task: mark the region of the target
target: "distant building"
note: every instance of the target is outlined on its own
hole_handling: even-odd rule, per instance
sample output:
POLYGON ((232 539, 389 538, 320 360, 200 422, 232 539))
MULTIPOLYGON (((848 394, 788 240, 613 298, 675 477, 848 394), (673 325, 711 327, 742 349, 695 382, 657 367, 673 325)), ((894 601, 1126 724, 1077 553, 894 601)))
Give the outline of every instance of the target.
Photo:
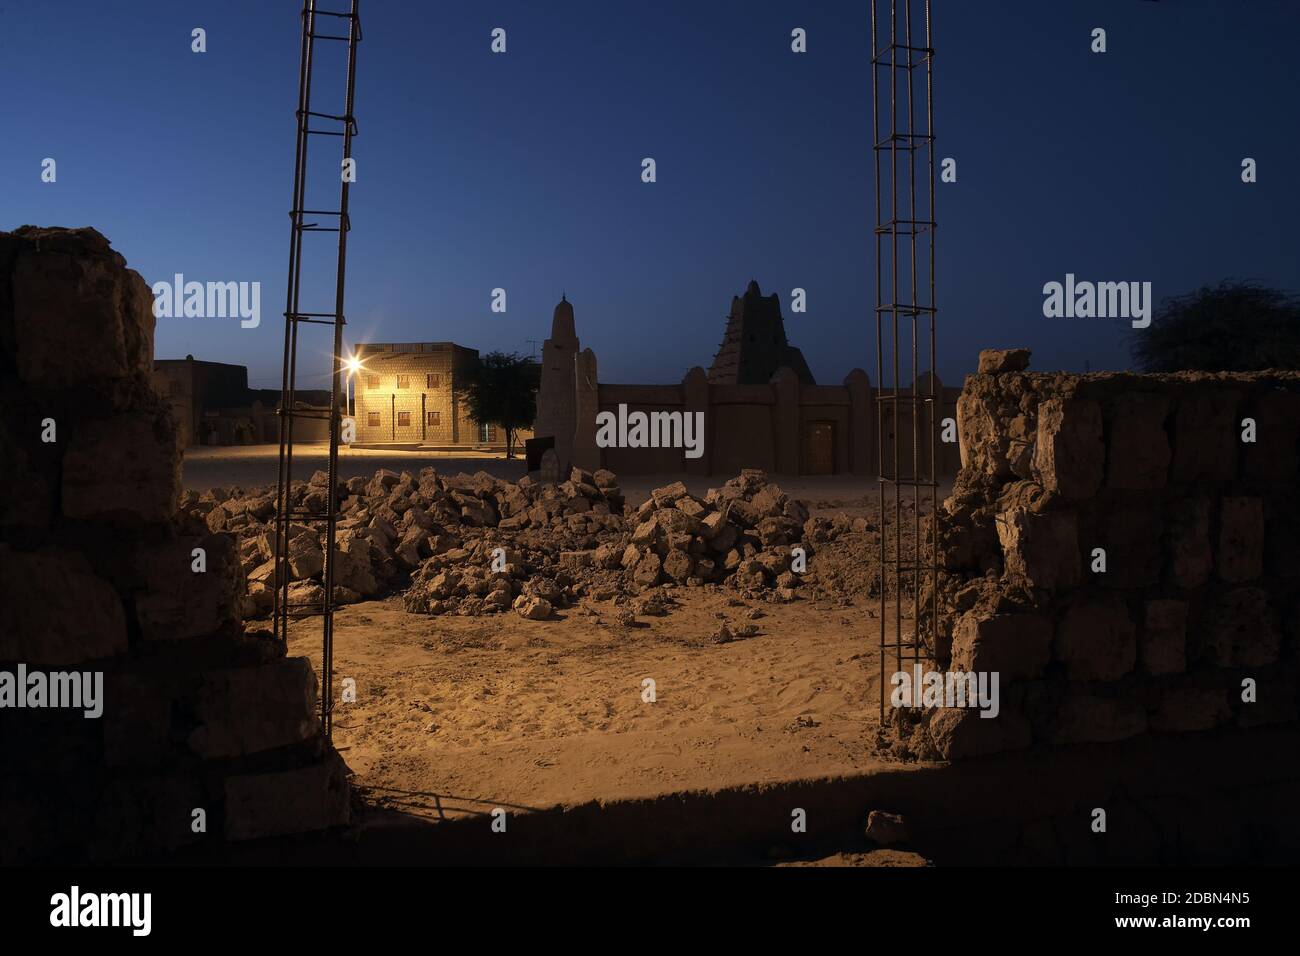
POLYGON ((556 454, 562 467, 571 464, 574 434, 577 424, 575 397, 575 357, 580 353, 580 343, 576 333, 573 307, 564 295, 554 309, 550 336, 543 343, 542 364, 538 397, 538 415, 534 430, 537 437, 554 437, 556 454))
MULTIPOLYGON (((905 469, 913 466, 910 392, 902 391, 903 401, 883 400, 863 369, 852 369, 839 385, 817 386, 800 351, 787 342, 777 296, 763 297, 756 282, 751 282, 743 296, 734 297, 724 340, 709 372, 693 367, 678 385, 611 384, 598 381, 596 356, 591 349, 580 350, 572 305, 563 298, 554 311, 550 338, 545 343, 536 435, 553 438, 562 467, 607 468, 618 474, 672 474, 733 476, 746 467, 786 475, 850 474, 864 477, 879 474, 878 448, 882 439, 891 448, 896 427, 905 469), (703 415, 705 441, 699 458, 687 458, 676 445, 599 445, 595 423, 599 414, 643 413, 651 419, 703 415)), ((923 414, 955 418, 959 390, 936 383, 939 405, 923 414)), ((937 474, 954 475, 959 462, 956 444, 938 446, 937 474)), ((917 450, 921 475, 928 467, 928 444, 917 450)), ((929 374, 920 376, 921 392, 929 392, 929 374)))
MULTIPOLYGON (((466 370, 477 361, 478 351, 448 342, 427 343, 369 343, 356 345, 352 354, 361 361, 361 368, 352 378, 357 437, 356 444, 413 444, 447 448, 476 447, 495 450, 505 448, 505 432, 495 425, 478 423, 472 419, 460 394, 466 370)), ((519 443, 533 434, 528 430, 518 430, 516 439, 519 443)))
POLYGON ((724 337, 708 373, 708 383, 719 385, 767 385, 777 370, 783 367, 791 369, 802 385, 816 385, 811 372, 800 350, 790 345, 786 336, 779 298, 775 293, 764 298, 756 281, 751 280, 742 296, 733 296, 724 337))
MULTIPOLYGON (((196 360, 191 354, 184 359, 154 361, 154 379, 156 388, 170 403, 180 428, 183 447, 201 444, 247 444, 278 441, 280 389, 253 390, 248 387, 248 372, 245 366, 196 360)), ((328 439, 326 421, 300 421, 295 425, 295 439, 308 441, 328 439)), ((329 390, 300 390, 295 394, 299 405, 327 408, 330 402, 329 390)))

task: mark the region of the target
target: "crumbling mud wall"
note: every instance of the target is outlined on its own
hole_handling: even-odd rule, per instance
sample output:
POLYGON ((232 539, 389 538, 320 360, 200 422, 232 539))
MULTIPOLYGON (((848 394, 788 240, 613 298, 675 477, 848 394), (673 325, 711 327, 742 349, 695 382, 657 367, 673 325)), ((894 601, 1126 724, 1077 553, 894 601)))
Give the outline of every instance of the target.
POLYGON ((350 802, 341 759, 323 744, 315 714, 316 678, 306 658, 288 659, 267 633, 245 633, 239 617, 244 584, 234 539, 225 533, 183 534, 177 519, 181 455, 176 423, 152 383, 154 316, 149 288, 96 231, 23 227, 0 238, 0 638, 0 861, 103 859, 157 853, 204 841, 246 839, 345 823, 350 802))
POLYGON ((903 746, 920 756, 967 757, 1047 745, 1117 742, 1128 738, 1295 724, 1297 717, 1297 630, 1300 626, 1300 446, 1300 373, 1134 375, 1130 374, 1038 374, 1027 371, 1027 351, 983 352, 978 373, 967 378, 958 406, 962 469, 939 518, 941 642, 934 655, 945 669, 1000 673, 1000 714, 982 719, 976 709, 939 709, 901 721, 913 734, 903 746))

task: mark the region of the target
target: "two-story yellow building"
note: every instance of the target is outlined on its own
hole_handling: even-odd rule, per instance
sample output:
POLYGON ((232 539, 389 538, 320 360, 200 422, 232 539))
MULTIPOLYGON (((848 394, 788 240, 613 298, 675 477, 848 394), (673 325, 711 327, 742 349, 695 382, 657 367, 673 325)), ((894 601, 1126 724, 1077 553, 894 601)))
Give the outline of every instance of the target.
MULTIPOLYGON (((498 426, 477 423, 471 418, 458 391, 467 368, 477 361, 478 351, 448 342, 428 343, 368 343, 355 346, 352 354, 360 364, 350 379, 356 425, 356 444, 416 444, 437 448, 462 448, 505 449, 505 434, 498 426)), ((515 434, 517 446, 533 433, 522 429, 515 434)))

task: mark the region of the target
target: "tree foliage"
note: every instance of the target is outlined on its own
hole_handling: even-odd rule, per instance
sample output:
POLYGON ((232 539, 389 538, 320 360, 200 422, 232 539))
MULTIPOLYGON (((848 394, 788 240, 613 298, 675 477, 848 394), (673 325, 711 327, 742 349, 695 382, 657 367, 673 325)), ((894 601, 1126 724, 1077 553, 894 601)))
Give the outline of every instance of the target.
POLYGON ((536 399, 540 381, 540 366, 530 359, 517 354, 494 351, 480 358, 463 373, 461 386, 458 391, 471 417, 480 424, 496 425, 505 431, 508 458, 513 456, 515 431, 522 428, 530 427, 536 419, 537 409, 536 399))
POLYGON ((1248 281, 1228 280, 1215 287, 1207 287, 1163 301, 1148 329, 1133 331, 1129 348, 1136 366, 1144 372, 1170 372, 1186 370, 1243 372, 1270 369, 1300 370, 1300 300, 1295 295, 1248 281))

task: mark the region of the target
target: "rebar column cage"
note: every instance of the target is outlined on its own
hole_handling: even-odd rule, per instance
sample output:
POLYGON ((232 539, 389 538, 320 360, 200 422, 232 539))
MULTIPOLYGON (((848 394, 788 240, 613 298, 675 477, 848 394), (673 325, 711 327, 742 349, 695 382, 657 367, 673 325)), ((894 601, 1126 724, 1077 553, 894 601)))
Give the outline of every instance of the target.
POLYGON ((880 714, 883 723, 895 673, 934 656, 937 640, 937 527, 933 519, 922 521, 922 503, 927 496, 931 517, 937 510, 936 420, 940 402, 935 371, 936 347, 933 79, 931 0, 871 0, 872 84, 872 130, 876 216, 875 235, 878 475, 880 514, 879 590, 880 714), (904 514, 903 500, 911 488, 911 516, 904 514), (910 370, 903 367, 903 347, 910 347, 910 370), (929 362, 924 377, 919 363, 924 351, 929 362), (918 105, 924 116, 924 131, 918 131, 918 105), (913 7, 917 7, 923 22, 915 22, 913 7))
POLYGON ((349 205, 350 176, 343 174, 357 129, 353 112, 357 45, 361 39, 358 0, 351 0, 349 12, 318 11, 316 0, 306 0, 301 12, 302 23, 296 147, 286 308, 282 390, 279 410, 279 451, 274 570, 273 624, 275 639, 287 645, 290 620, 319 615, 322 619, 322 651, 320 700, 322 732, 327 740, 332 736, 332 659, 336 526, 339 515, 338 454, 341 427, 340 404, 344 370, 342 357, 347 236, 350 230, 349 205), (300 326, 329 326, 333 331, 330 411, 300 407, 296 397, 298 332, 300 326), (324 585, 321 601, 290 601, 289 530, 294 521, 324 527, 324 585), (301 308, 303 237, 308 232, 337 233, 333 311, 310 312, 301 308), (292 484, 295 421, 327 418, 329 437, 328 484, 322 493, 297 495, 292 484), (339 166, 340 196, 338 209, 305 209, 309 144, 311 136, 339 137, 342 141, 342 161, 339 166), (312 110, 313 65, 317 40, 347 43, 346 91, 343 113, 325 113, 312 110), (304 222, 306 216, 321 217, 322 222, 304 222), (318 22, 327 30, 344 32, 317 32, 318 22))

